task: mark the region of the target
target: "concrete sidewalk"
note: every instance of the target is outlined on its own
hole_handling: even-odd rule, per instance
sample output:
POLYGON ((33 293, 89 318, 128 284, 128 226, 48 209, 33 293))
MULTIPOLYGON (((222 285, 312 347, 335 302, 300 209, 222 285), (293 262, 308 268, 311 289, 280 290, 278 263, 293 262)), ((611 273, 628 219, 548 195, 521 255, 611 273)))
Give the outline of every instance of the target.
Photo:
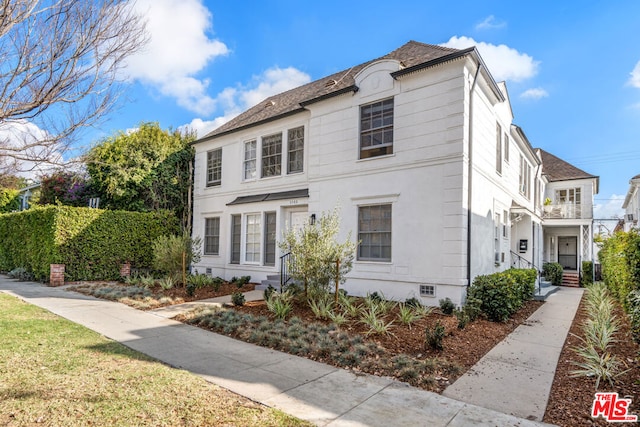
POLYGON ((389 378, 361 375, 306 359, 252 345, 168 319, 159 313, 143 312, 124 305, 30 282, 16 282, 0 275, 0 290, 39 306, 170 365, 187 370, 234 392, 320 426, 535 426, 542 424, 415 388, 389 378))
POLYGON ((581 299, 584 289, 563 287, 547 298, 545 304, 532 315, 503 341, 497 345, 466 373, 445 390, 442 395, 520 417, 535 420, 542 420, 546 409, 559 357, 581 299))

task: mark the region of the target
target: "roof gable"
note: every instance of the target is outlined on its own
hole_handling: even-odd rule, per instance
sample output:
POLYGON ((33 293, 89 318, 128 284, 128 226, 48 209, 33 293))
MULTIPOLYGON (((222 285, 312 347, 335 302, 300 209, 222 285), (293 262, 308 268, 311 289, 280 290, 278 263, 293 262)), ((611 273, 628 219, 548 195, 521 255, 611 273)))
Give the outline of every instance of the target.
POLYGON ((350 68, 279 94, 272 96, 252 107, 206 135, 202 140, 222 135, 300 112, 304 110, 304 106, 325 99, 345 93, 358 91, 354 77, 367 66, 377 61, 388 59, 397 60, 405 70, 413 70, 428 62, 441 59, 470 51, 470 49, 462 50, 427 44, 414 41, 409 41, 408 43, 382 57, 354 66, 350 68))

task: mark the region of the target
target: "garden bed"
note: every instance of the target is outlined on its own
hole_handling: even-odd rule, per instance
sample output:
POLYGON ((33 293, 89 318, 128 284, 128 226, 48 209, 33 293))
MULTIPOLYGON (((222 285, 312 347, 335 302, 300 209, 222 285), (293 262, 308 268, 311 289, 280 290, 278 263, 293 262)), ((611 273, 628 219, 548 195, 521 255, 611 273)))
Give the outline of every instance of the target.
MULTIPOLYGON (((574 362, 577 358, 573 348, 582 344, 578 337, 585 338, 581 326, 587 318, 587 312, 585 306, 585 299, 583 298, 560 356, 544 419, 545 422, 565 427, 600 426, 612 425, 602 418, 594 419, 590 416, 595 391, 595 379, 584 377, 572 377, 570 372, 576 369, 574 362)), ((632 341, 628 318, 617 305, 615 315, 620 321, 621 326, 617 336, 617 340, 612 346, 611 351, 624 365, 623 369, 628 371, 616 379, 613 388, 605 381, 601 381, 598 392, 611 391, 619 393, 620 398, 627 397, 632 399, 630 414, 640 415, 640 346, 632 341)))

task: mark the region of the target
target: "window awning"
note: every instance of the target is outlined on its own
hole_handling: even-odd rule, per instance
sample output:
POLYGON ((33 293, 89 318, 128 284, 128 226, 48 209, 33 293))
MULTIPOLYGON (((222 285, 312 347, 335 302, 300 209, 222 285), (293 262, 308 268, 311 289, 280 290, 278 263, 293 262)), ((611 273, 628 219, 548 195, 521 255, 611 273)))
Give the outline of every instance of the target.
POLYGON ((301 189, 299 190, 294 190, 281 192, 257 194, 257 195, 242 196, 238 197, 231 202, 226 205, 232 205, 243 204, 277 200, 282 200, 302 198, 309 198, 309 193, 308 189, 301 189))

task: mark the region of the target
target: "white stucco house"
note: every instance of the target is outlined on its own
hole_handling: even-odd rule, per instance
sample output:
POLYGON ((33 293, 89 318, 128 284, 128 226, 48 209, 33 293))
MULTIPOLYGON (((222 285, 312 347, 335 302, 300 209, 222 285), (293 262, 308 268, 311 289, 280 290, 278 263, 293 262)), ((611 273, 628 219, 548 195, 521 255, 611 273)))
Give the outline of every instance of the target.
MULTIPOLYGON (((541 265, 542 261, 557 258, 556 236, 583 236, 582 219, 572 224, 570 233, 560 226, 566 218, 558 219, 557 229, 546 233, 543 201, 556 178, 543 167, 544 155, 533 149, 522 129, 513 124, 513 114, 505 84, 495 82, 475 48, 460 50, 411 41, 389 54, 269 98, 196 141, 193 234, 203 238, 204 253, 196 270, 227 278, 249 274, 257 282, 279 274, 281 253, 277 244, 286 228, 297 227, 340 205, 342 240, 350 233, 359 243, 356 260, 344 288, 353 296, 375 291, 400 301, 413 296, 432 306, 447 296, 458 305, 464 301, 467 287, 475 276, 499 271, 515 266, 541 265)), ((558 204, 570 200, 559 194, 558 204)))
POLYGON ((583 261, 591 261, 595 259, 593 239, 593 198, 598 193, 599 183, 599 178, 584 171, 539 148, 538 152, 542 161, 542 172, 546 182, 545 191, 545 199, 547 203, 543 204, 544 238, 543 261, 558 262, 563 266, 565 284, 577 285, 583 261))
POLYGON ((640 215, 640 174, 633 177, 629 182, 629 188, 622 206, 625 211, 623 222, 623 230, 628 232, 631 228, 638 227, 638 219, 640 215))

